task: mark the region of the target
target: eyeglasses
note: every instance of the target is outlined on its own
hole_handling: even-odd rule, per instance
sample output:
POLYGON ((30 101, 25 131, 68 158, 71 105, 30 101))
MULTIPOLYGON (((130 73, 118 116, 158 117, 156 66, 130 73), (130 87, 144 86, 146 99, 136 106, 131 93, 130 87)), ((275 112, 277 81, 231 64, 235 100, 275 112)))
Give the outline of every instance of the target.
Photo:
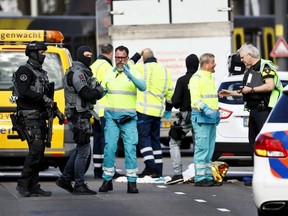
POLYGON ((123 57, 119 56, 115 56, 115 59, 118 60, 124 60, 129 56, 123 57))

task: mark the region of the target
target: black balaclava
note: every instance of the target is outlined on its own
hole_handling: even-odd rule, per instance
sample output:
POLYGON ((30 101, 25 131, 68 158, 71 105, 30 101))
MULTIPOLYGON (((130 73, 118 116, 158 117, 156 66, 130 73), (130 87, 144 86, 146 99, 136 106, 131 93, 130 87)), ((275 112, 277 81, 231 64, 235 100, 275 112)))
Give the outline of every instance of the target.
POLYGON ((30 51, 29 56, 29 58, 36 61, 41 65, 43 64, 45 59, 46 55, 41 54, 37 51, 39 50, 35 51, 30 51))
POLYGON ((33 60, 37 62, 41 65, 43 64, 45 59, 46 55, 41 54, 40 55, 39 50, 43 50, 46 51, 47 49, 47 48, 44 42, 41 42, 36 41, 29 43, 26 48, 25 53, 29 58, 29 59, 33 61, 33 60))
POLYGON ((88 67, 89 67, 92 59, 93 58, 84 56, 84 52, 89 51, 87 52, 92 52, 90 48, 84 45, 82 46, 80 46, 77 50, 77 61, 78 61, 82 63, 88 67))
POLYGON ((198 70, 199 62, 199 61, 198 57, 194 54, 189 54, 191 55, 187 56, 186 61, 186 65, 187 71, 191 71, 194 72, 198 70))

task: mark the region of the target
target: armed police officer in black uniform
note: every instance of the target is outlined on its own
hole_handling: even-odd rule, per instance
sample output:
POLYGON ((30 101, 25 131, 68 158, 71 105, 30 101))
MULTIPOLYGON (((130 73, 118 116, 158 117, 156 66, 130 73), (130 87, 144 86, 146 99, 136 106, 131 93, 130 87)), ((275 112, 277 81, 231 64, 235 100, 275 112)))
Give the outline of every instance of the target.
POLYGON ((63 174, 56 182, 57 185, 62 188, 75 195, 94 195, 96 192, 88 188, 84 180, 84 176, 86 169, 86 165, 91 151, 90 146, 90 138, 93 134, 92 126, 90 122, 90 119, 93 115, 95 119, 100 119, 93 110, 95 104, 97 99, 100 99, 104 96, 105 92, 104 88, 99 84, 93 76, 93 74, 89 66, 91 62, 92 53, 90 48, 86 46, 80 46, 77 51, 77 61, 72 62, 72 67, 69 68, 64 77, 65 103, 66 103, 65 112, 66 116, 68 119, 70 128, 73 133, 73 137, 76 144, 76 148, 70 157, 65 167, 63 174), (75 184, 73 189, 71 181, 75 180, 75 184))
MULTIPOLYGON (((281 82, 277 74, 277 71, 275 66, 271 61, 260 58, 259 50, 251 44, 244 44, 238 51, 239 56, 241 60, 247 68, 243 78, 243 86, 241 90, 235 91, 222 90, 218 93, 220 97, 231 96, 242 96, 245 103, 245 109, 250 112, 249 117, 249 135, 248 133, 250 148, 251 156, 253 159, 254 151, 254 144, 256 137, 259 133, 267 118, 270 112, 275 105, 283 89, 281 82)), ((247 185, 251 185, 250 183, 246 183, 247 185)))
POLYGON ((47 143, 48 130, 46 121, 49 117, 47 110, 53 109, 58 112, 58 116, 62 123, 64 119, 64 116, 55 105, 52 98, 54 91, 54 87, 53 83, 49 83, 47 72, 41 68, 45 58, 46 45, 42 42, 32 42, 27 45, 25 53, 29 58, 26 64, 19 67, 13 76, 14 90, 13 94, 17 104, 17 114, 11 116, 14 130, 16 128, 22 140, 27 140, 29 148, 28 154, 26 157, 21 175, 16 188, 21 196, 25 197, 32 196, 51 196, 51 192, 42 190, 39 183, 39 173, 41 165, 41 161, 44 155, 45 145, 49 145, 51 143, 47 143))

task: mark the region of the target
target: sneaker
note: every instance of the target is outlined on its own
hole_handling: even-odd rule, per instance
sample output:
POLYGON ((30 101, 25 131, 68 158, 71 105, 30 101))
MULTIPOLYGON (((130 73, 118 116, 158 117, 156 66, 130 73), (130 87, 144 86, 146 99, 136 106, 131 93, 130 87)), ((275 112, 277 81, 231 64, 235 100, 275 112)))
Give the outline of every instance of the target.
POLYGON ((74 189, 72 193, 72 194, 77 195, 93 195, 97 194, 97 192, 89 189, 87 185, 88 184, 83 184, 82 186, 78 187, 74 187, 74 189))
POLYGON ((48 197, 52 195, 52 192, 48 191, 44 191, 44 190, 40 188, 40 185, 39 187, 32 191, 31 190, 30 197, 48 197))
POLYGON ((167 181, 166 184, 168 185, 172 185, 180 183, 183 183, 184 181, 183 177, 180 173, 180 175, 174 175, 171 180, 167 181))
POLYGON ((56 183, 56 185, 67 191, 71 193, 73 192, 73 188, 70 181, 64 180, 63 180, 60 178, 58 178, 55 183, 56 183))
POLYGON ((205 179, 202 180, 197 182, 195 182, 195 186, 198 187, 209 187, 213 186, 213 181, 208 181, 205 179))
POLYGON ((146 166, 144 170, 137 176, 140 178, 144 178, 146 176, 150 176, 152 178, 157 178, 161 177, 161 175, 157 173, 154 169, 146 166))

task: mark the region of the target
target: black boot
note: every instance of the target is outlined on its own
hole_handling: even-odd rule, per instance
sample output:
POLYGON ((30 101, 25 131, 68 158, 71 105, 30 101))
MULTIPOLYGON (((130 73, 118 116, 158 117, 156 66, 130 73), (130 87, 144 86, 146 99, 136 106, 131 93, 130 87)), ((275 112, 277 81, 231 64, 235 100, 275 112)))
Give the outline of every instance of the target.
POLYGON ((104 180, 100 188, 99 187, 99 192, 106 192, 114 190, 113 189, 113 187, 112 180, 107 181, 105 180, 104 180))
POLYGON ((128 186, 127 189, 127 193, 139 193, 138 188, 137 190, 136 182, 128 182, 127 185, 128 186))
POLYGON ((102 176, 103 172, 102 168, 94 168, 94 179, 102 179, 102 176))
POLYGON ((137 176, 140 178, 144 178, 146 176, 150 176, 152 178, 158 178, 162 176, 156 172, 156 170, 150 167, 146 166, 144 170, 137 176))
POLYGON ((18 182, 18 183, 16 187, 17 190, 20 196, 25 197, 29 197, 30 195, 29 184, 25 182, 19 181, 18 182))

